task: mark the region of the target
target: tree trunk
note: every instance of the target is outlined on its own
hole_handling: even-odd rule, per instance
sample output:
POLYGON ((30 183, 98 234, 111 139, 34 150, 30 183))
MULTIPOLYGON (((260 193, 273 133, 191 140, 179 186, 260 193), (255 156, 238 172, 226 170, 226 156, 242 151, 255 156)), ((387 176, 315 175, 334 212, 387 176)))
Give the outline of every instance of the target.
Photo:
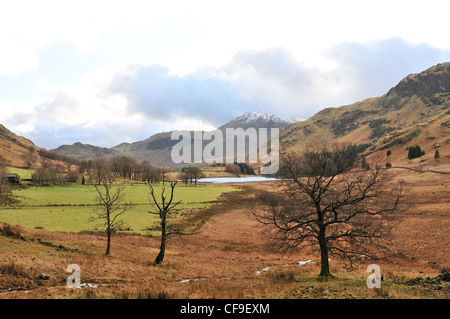
POLYGON ((106 250, 105 255, 110 255, 111 238, 111 233, 109 229, 107 231, 107 246, 106 250))
POLYGON ((167 240, 166 229, 166 225, 165 221, 162 221, 161 224, 162 229, 161 240, 160 251, 156 258, 154 263, 157 265, 163 262, 164 257, 165 253, 166 244, 167 240))
POLYGON ((325 279, 333 277, 329 269, 329 268, 328 247, 325 235, 325 230, 321 230, 319 234, 319 243, 321 255, 321 271, 319 275, 321 278, 325 279))
POLYGON ((107 208, 107 246, 106 250, 105 255, 110 255, 111 236, 111 228, 110 215, 109 208, 107 208))

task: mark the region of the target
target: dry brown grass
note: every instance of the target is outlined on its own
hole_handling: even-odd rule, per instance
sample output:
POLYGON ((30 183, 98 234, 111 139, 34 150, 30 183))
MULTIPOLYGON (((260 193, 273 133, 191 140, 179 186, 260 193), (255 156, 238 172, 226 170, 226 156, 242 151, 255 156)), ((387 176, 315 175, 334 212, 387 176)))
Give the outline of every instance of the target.
POLYGON ((395 182, 404 182, 409 188, 409 208, 400 215, 400 223, 394 234, 394 248, 398 253, 391 263, 380 263, 384 281, 380 290, 368 289, 366 285, 366 268, 370 261, 366 259, 353 273, 347 273, 339 260, 331 260, 331 270, 338 278, 325 282, 317 281, 319 253, 311 251, 283 254, 273 251, 267 237, 267 231, 249 213, 246 207, 255 189, 276 190, 277 184, 268 182, 264 183, 246 184, 244 191, 231 193, 225 196, 222 204, 209 207, 195 216, 192 221, 201 225, 198 235, 174 238, 169 243, 166 253, 166 258, 162 265, 154 266, 153 261, 158 252, 159 238, 134 235, 117 235, 112 241, 112 257, 104 256, 105 237, 100 234, 50 232, 38 229, 10 228, 12 236, 0 235, 0 298, 446 298, 450 297, 448 285, 440 288, 435 286, 406 286, 403 282, 418 276, 435 277, 443 267, 449 267, 450 193, 450 176, 427 173, 420 174, 402 170, 390 170, 395 182), (64 271, 69 264, 78 264, 81 269, 81 282, 102 284, 97 288, 70 289, 66 287, 66 280, 69 274, 64 271), (301 266, 295 264, 301 260, 312 260, 312 262, 301 266), (37 279, 42 272, 49 275, 49 280, 37 279), (255 272, 267 267, 273 267, 257 276, 255 272), (58 249, 60 244, 68 249, 58 249), (48 241, 51 245, 42 245, 48 241))

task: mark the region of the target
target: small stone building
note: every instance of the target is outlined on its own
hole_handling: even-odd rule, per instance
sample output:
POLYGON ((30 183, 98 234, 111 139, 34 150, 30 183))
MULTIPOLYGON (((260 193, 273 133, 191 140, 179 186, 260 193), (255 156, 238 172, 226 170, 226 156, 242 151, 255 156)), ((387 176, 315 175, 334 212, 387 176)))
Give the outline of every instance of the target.
POLYGON ((7 174, 6 177, 9 183, 14 184, 19 184, 21 180, 20 181, 20 176, 16 173, 10 173, 12 174, 7 174))

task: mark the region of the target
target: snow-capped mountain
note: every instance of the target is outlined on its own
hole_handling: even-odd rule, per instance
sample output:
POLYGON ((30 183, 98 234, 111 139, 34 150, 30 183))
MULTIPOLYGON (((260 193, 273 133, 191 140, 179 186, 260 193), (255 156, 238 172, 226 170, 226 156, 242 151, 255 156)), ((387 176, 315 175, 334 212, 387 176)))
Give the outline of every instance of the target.
MULTIPOLYGON (((106 149, 85 144, 77 143, 70 145, 64 145, 51 151, 64 155, 69 155, 75 158, 82 159, 94 158, 95 154, 100 153, 108 157, 123 155, 131 157, 139 161, 146 160, 150 161, 153 165, 160 166, 166 166, 171 165, 171 149, 177 141, 171 141, 171 132, 164 132, 153 135, 145 140, 130 143, 122 143, 110 149, 106 149)), ((277 128, 281 129, 286 126, 299 121, 294 118, 285 119, 269 114, 261 112, 249 112, 235 118, 218 129, 224 130, 227 128, 241 128, 246 129, 251 127, 256 128, 277 128)))
POLYGON ((288 125, 303 120, 296 118, 281 118, 274 115, 258 111, 254 112, 247 112, 242 115, 237 117, 223 125, 218 129, 235 128, 240 127, 244 129, 251 127, 258 128, 282 128, 288 125))

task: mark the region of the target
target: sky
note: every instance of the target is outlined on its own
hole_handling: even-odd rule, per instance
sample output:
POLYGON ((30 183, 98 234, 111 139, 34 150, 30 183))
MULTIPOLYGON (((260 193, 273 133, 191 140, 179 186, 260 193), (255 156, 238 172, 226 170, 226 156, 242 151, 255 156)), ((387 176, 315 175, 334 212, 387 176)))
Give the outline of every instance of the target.
POLYGON ((308 118, 324 108, 341 106, 384 94, 408 74, 420 72, 438 63, 450 61, 450 39, 448 32, 449 1, 403 1, 399 0, 355 1, 290 1, 210 0, 120 1, 108 0, 46 1, 0 0, 0 123, 17 134, 31 139, 37 146, 52 149, 64 144, 79 142, 105 147, 142 140, 158 132, 174 130, 211 130, 246 112, 261 111, 283 117, 308 118))

